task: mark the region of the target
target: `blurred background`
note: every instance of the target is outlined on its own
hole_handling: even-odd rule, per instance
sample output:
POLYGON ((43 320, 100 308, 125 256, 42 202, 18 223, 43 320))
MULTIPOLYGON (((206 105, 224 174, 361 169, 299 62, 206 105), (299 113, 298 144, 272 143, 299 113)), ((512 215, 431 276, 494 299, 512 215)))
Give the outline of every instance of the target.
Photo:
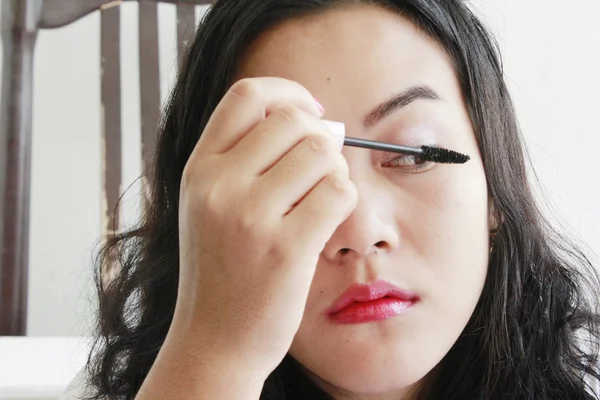
MULTIPOLYGON (((100 47, 100 13, 95 12, 65 27, 40 31, 36 45, 34 70, 33 137, 27 335, 33 337, 71 337, 88 335, 93 324, 95 304, 93 294, 92 267, 102 226, 100 47)), ((600 136, 599 109, 600 77, 600 3, 596 0, 471 0, 472 7, 484 20, 495 34, 502 49, 506 74, 539 183, 537 190, 547 213, 585 245, 598 261, 600 251, 600 136)), ((124 224, 132 225, 139 215, 141 183, 137 179, 141 173, 138 24, 138 2, 121 3, 121 40, 123 185, 124 195, 121 218, 124 224)), ((176 6, 161 3, 158 7, 161 103, 168 97, 177 69, 176 6)), ((196 7, 195 19, 199 20, 207 7, 196 7)))
MULTIPOLYGON (((26 333, 33 336, 74 336, 87 334, 93 311, 91 272, 93 257, 101 232, 101 196, 100 17, 97 11, 66 27, 40 31, 36 47, 34 77, 34 102, 30 242, 29 308, 26 333)), ((574 0, 570 2, 539 0, 472 0, 472 6, 496 35, 503 52, 506 74, 535 171, 539 179, 549 214, 585 243, 596 255, 600 253, 600 52, 599 2, 595 0, 574 0)), ((122 220, 130 225, 138 216, 141 183, 135 180, 141 175, 138 27, 137 1, 121 3, 121 36, 123 184, 124 194, 122 220)), ((177 71, 176 11, 174 5, 159 3, 159 54, 162 102, 168 95, 177 71)), ((207 10, 205 6, 196 9, 197 19, 207 10)))

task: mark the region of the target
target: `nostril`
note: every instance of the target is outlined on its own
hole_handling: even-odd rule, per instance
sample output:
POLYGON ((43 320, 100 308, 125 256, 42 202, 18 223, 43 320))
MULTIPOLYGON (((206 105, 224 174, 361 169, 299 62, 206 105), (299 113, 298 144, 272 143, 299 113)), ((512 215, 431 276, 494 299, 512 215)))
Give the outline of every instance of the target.
MULTIPOLYGON (((388 245, 387 244, 385 241, 378 241, 374 246, 374 247, 379 248, 384 248, 388 245)), ((344 255, 350 252, 351 249, 349 248, 343 248, 339 250, 340 255, 344 255)))

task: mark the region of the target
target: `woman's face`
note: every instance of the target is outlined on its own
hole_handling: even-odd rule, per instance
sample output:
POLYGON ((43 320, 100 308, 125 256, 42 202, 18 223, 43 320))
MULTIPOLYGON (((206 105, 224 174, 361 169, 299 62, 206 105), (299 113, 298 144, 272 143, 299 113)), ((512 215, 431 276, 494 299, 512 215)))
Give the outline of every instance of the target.
POLYGON ((241 75, 246 77, 277 76, 297 81, 310 90, 326 109, 324 118, 345 123, 347 136, 415 146, 435 145, 471 155, 471 160, 463 165, 419 164, 412 157, 345 146, 343 153, 348 163, 351 177, 359 192, 358 206, 330 239, 321 255, 301 326, 289 352, 322 388, 340 398, 344 392, 358 398, 397 398, 425 377, 447 353, 462 332, 474 309, 482 291, 488 264, 490 219, 485 175, 474 134, 450 59, 440 45, 417 29, 413 24, 395 14, 373 6, 352 6, 347 8, 287 23, 263 35, 252 47, 242 66, 241 75), (361 320, 360 315, 372 316, 367 305, 345 320, 333 318, 326 312, 345 290, 355 283, 370 283, 384 281, 418 296, 408 309, 390 318, 375 315, 372 321, 361 320), (409 97, 381 109, 382 104, 408 93, 409 97))

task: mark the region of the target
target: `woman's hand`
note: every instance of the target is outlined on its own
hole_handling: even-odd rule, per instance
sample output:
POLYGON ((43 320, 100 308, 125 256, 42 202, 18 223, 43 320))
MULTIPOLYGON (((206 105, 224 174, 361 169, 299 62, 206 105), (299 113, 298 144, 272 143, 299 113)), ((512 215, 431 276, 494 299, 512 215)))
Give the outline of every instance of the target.
POLYGON ((277 78, 255 78, 242 80, 233 85, 215 110, 184 170, 179 204, 180 278, 178 298, 172 329, 185 337, 196 336, 204 351, 221 354, 238 364, 242 363, 266 378, 285 356, 300 325, 312 280, 320 254, 335 230, 356 207, 357 190, 349 179, 348 166, 340 151, 343 138, 337 140, 321 120, 322 112, 310 93, 297 83, 277 78))

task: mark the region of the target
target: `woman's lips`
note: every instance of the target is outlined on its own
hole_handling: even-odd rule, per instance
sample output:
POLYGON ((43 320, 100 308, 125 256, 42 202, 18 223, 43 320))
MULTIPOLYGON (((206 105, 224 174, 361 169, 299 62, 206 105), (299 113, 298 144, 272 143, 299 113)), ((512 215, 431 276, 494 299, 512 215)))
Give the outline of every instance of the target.
POLYGON ((356 284, 349 287, 333 304, 326 312, 328 318, 334 322, 341 323, 360 323, 378 321, 390 318, 403 313, 413 306, 419 299, 415 293, 400 289, 384 281, 377 281, 369 284, 356 284))

